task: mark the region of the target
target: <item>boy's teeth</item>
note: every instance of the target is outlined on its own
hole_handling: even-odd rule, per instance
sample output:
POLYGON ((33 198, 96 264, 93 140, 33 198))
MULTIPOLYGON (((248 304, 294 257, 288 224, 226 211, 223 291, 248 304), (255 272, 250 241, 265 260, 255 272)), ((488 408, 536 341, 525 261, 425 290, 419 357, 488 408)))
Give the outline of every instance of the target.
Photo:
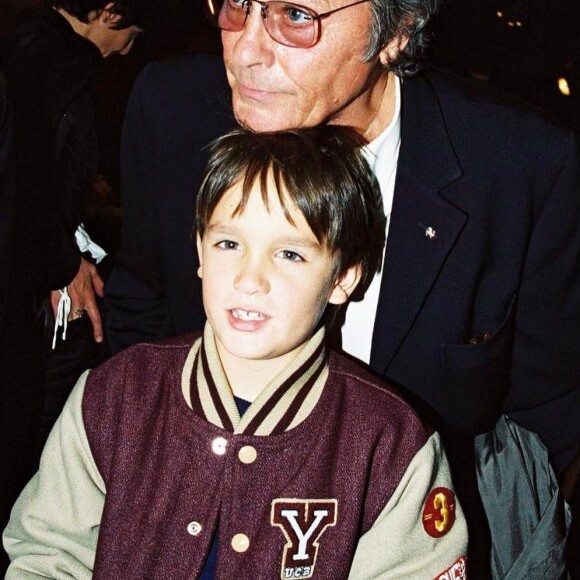
POLYGON ((247 321, 261 320, 265 317, 260 312, 248 311, 243 310, 239 309, 234 309, 232 312, 235 317, 247 321))

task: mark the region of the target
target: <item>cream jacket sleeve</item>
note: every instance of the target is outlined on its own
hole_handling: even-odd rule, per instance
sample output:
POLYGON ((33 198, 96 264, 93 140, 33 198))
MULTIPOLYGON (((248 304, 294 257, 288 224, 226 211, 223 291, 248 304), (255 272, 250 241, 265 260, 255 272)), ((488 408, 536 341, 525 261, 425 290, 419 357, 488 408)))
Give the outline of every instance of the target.
POLYGON ((9 523, 3 535, 4 546, 12 562, 6 576, 6 580, 23 580, 43 578, 85 580, 91 579, 101 517, 105 498, 105 486, 92 457, 82 419, 82 402, 87 372, 79 380, 64 408, 48 439, 42 455, 39 470, 25 488, 14 506, 9 523))
POLYGON ((352 580, 388 579, 399 580, 462 580, 466 578, 467 526, 462 510, 454 496, 448 462, 441 445, 439 435, 435 432, 413 459, 394 493, 372 526, 359 540, 349 576, 352 580))

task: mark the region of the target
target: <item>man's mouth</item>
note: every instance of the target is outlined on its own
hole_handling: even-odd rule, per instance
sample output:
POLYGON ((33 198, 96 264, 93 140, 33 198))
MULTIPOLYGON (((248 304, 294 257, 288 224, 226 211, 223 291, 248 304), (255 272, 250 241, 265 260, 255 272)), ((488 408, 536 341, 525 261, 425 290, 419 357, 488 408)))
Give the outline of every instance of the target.
POLYGON ((281 93, 280 89, 274 89, 270 90, 257 86, 249 85, 245 85, 238 83, 236 87, 238 94, 244 98, 261 101, 273 99, 279 97, 281 93))

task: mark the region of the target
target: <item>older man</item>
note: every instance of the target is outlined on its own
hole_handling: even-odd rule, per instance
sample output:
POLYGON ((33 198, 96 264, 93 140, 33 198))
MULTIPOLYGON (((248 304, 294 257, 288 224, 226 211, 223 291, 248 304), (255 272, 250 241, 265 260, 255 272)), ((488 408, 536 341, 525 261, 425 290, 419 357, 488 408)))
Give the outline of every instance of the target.
MULTIPOLYGON (((436 8, 436 0, 305 1, 305 5, 253 0, 210 1, 208 8, 222 30, 223 59, 192 56, 145 68, 135 86, 127 114, 123 150, 123 195, 126 211, 123 246, 106 291, 111 311, 109 335, 116 350, 138 341, 161 338, 201 327, 203 319, 199 290, 192 285, 197 264, 190 233, 194 192, 206 157, 204 146, 236 121, 259 132, 324 123, 352 124, 369 140, 368 152, 382 190, 387 236, 383 267, 360 302, 350 305, 342 331, 342 348, 383 376, 401 386, 429 420, 444 434, 470 514, 477 513, 471 443, 473 435, 491 428, 502 411, 540 435, 560 471, 577 455, 580 433, 580 157, 573 134, 555 128, 491 91, 435 73, 409 77, 424 42, 424 26, 436 8)), ((472 563, 485 552, 476 550, 472 563)))

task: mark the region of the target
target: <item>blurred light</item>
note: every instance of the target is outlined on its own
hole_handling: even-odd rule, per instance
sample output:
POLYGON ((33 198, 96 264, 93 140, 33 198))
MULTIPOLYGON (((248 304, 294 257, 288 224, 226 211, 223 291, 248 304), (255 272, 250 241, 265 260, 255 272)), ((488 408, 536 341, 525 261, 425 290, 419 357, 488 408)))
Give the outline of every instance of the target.
POLYGON ((507 23, 509 27, 514 27, 514 22, 512 21, 508 21, 507 23))
POLYGON ((502 18, 503 16, 503 12, 498 10, 496 13, 496 14, 498 18, 502 18))
POLYGON ((215 17, 216 15, 215 7, 213 2, 205 2, 206 8, 210 13, 212 17, 215 17))
POLYGON ((557 82, 558 83, 558 87, 562 95, 566 96, 570 96, 571 93, 569 84, 567 79, 563 77, 560 77, 557 82))
POLYGON ((516 21, 515 23, 517 27, 522 27, 522 22, 520 21, 516 21))

